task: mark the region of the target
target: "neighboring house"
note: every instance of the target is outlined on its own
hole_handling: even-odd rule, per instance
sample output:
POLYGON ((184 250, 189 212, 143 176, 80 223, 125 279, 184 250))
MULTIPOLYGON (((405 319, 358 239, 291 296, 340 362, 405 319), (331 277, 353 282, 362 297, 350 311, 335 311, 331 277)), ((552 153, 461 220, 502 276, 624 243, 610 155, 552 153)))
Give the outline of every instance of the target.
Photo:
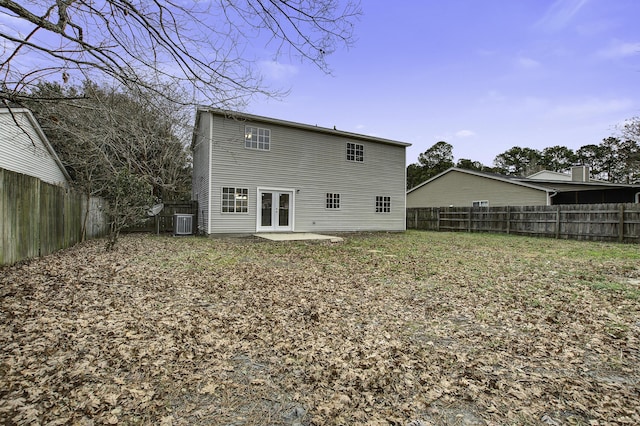
POLYGON ((409 190, 407 194, 407 207, 488 207, 567 204, 623 203, 638 202, 640 191, 640 185, 615 184, 589 180, 589 170, 585 167, 575 167, 569 179, 556 176, 553 172, 528 178, 481 172, 453 167, 409 190))
POLYGON ((27 108, 5 107, 0 107, 0 167, 9 170, 38 178, 43 181, 51 184, 68 187, 71 180, 69 176, 32 113, 27 108))
POLYGON ((405 231, 405 149, 411 144, 260 116, 199 107, 197 111, 193 143, 193 198, 199 202, 198 229, 205 234, 224 234, 266 232, 388 231, 405 231))

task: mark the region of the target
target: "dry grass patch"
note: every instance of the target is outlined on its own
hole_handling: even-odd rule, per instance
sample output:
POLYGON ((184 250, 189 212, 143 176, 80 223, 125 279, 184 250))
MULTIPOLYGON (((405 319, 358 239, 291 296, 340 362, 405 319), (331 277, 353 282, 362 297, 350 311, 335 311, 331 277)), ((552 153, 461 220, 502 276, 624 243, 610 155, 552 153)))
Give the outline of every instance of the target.
POLYGON ((404 234, 351 235, 344 243, 312 242, 258 242, 253 239, 209 239, 126 236, 114 252, 103 252, 103 241, 85 243, 54 255, 0 270, 0 418, 8 424, 318 425, 333 424, 425 425, 572 424, 640 424, 640 251, 638 246, 471 234, 408 232, 404 234))

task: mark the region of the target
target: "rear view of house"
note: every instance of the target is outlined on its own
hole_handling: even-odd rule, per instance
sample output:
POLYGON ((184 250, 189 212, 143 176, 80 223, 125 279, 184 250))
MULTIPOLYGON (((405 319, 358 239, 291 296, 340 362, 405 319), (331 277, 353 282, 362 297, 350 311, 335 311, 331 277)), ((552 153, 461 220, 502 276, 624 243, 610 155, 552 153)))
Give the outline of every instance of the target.
POLYGON ((405 149, 411 144, 243 113, 234 113, 217 109, 199 108, 197 112, 193 141, 193 198, 199 202, 198 229, 205 234, 223 234, 265 232, 387 231, 401 231, 405 229, 405 149))

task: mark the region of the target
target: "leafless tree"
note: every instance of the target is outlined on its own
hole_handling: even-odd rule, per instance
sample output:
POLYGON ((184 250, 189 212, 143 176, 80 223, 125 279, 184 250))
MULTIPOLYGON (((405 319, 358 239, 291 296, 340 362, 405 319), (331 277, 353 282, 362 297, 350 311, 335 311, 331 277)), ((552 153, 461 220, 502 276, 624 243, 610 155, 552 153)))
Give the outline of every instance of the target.
MULTIPOLYGON (((171 84, 191 93, 188 102, 205 103, 222 107, 242 105, 255 94, 278 95, 278 90, 265 86, 255 66, 256 57, 250 53, 253 44, 261 43, 271 49, 272 59, 290 56, 314 63, 322 70, 329 71, 326 59, 338 46, 350 46, 354 40, 353 25, 361 12, 357 0, 217 0, 194 2, 162 0, 45 0, 23 1, 0 0, 1 77, 0 100, 19 102, 31 96, 30 90, 37 82, 55 77, 65 82, 69 79, 103 81, 114 80, 130 89, 158 90, 158 83, 171 84)), ((184 97, 172 101, 185 102, 184 97)), ((158 92, 167 97, 172 93, 158 92)))
POLYGON ((124 92, 117 88, 85 82, 83 86, 63 86, 53 83, 42 83, 32 92, 36 98, 57 98, 66 100, 55 102, 44 102, 32 99, 26 101, 27 106, 33 110, 44 131, 73 179, 75 187, 89 196, 100 196, 108 201, 108 213, 110 217, 110 235, 108 247, 113 247, 122 228, 131 225, 144 218, 149 207, 156 202, 189 197, 190 177, 190 162, 185 147, 188 143, 191 132, 184 131, 186 108, 176 109, 167 98, 154 93, 137 96, 137 92, 124 92))

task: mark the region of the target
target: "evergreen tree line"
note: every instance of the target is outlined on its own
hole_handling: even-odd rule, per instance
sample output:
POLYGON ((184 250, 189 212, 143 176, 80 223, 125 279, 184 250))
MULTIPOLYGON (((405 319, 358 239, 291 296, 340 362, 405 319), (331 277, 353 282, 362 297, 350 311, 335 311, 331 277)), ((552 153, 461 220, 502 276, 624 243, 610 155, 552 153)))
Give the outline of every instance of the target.
POLYGON ((571 167, 581 165, 589 166, 591 178, 610 182, 627 184, 640 183, 640 116, 627 121, 622 128, 619 136, 613 136, 603 139, 601 143, 584 145, 575 151, 565 146, 556 145, 539 150, 525 147, 515 146, 496 156, 491 167, 480 162, 462 158, 454 162, 453 145, 441 140, 419 155, 417 163, 410 164, 407 168, 407 189, 412 188, 452 167, 515 176, 527 176, 543 170, 565 173, 570 171, 571 167))

